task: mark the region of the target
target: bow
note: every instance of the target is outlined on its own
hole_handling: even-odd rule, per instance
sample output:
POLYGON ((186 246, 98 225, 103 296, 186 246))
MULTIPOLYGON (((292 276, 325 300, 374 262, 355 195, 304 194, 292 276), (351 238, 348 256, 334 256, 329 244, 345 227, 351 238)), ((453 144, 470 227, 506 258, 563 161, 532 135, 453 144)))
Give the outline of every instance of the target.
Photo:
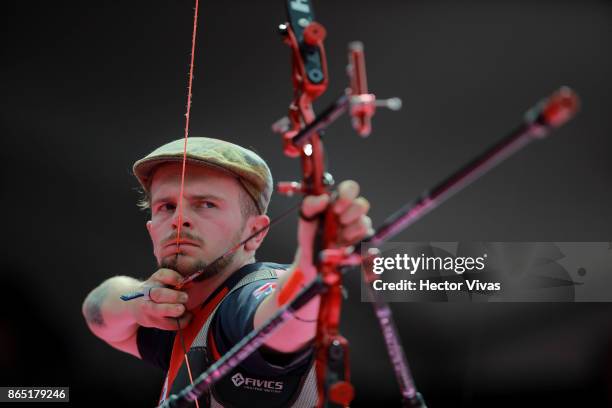
MULTIPOLYGON (((320 132, 312 131, 305 136, 300 131, 308 126, 312 126, 315 119, 311 103, 327 89, 328 79, 326 57, 323 43, 326 33, 324 27, 315 21, 312 9, 308 2, 287 1, 289 23, 279 26, 285 42, 291 48, 294 97, 289 108, 287 128, 282 134, 285 154, 290 157, 300 156, 302 167, 302 182, 284 183, 281 188, 284 195, 299 192, 305 195, 331 194, 330 190, 333 185, 333 179, 325 170, 325 158, 320 132)), ((348 342, 339 332, 342 298, 342 277, 338 266, 343 259, 344 250, 336 246, 338 222, 332 209, 330 205, 319 217, 318 229, 313 246, 313 262, 325 286, 325 290, 320 296, 320 301, 315 342, 317 386, 319 406, 326 406, 328 401, 337 406, 348 406, 353 398, 354 391, 350 381, 350 374, 348 361, 348 342)), ((301 279, 300 274, 294 274, 287 284, 287 288, 300 286, 303 282, 294 282, 301 279)))
MULTIPOLYGON (((368 92, 363 45, 359 41, 349 44, 349 58, 348 71, 351 87, 315 119, 312 104, 326 89, 328 81, 327 64, 323 43, 326 33, 325 28, 316 21, 309 1, 296 1, 288 0, 287 5, 288 23, 279 25, 280 32, 291 51, 294 97, 289 107, 289 115, 273 124, 273 130, 282 135, 285 154, 290 157, 300 157, 302 165, 302 182, 279 183, 279 192, 288 196, 297 192, 307 195, 332 194, 333 178, 325 169, 325 158, 320 132, 343 113, 349 111, 354 129, 364 138, 371 133, 371 119, 378 105, 396 110, 400 108, 402 102, 397 98, 380 101, 372 94, 368 92)), ((354 247, 337 247, 337 235, 338 221, 330 205, 319 217, 318 231, 313 244, 313 262, 319 274, 316 286, 320 292, 320 302, 315 342, 318 406, 348 407, 354 396, 354 388, 350 382, 349 355, 349 342, 339 333, 342 299, 342 266, 358 262, 360 258, 354 247)), ((374 303, 404 399, 404 406, 425 406, 415 389, 389 307, 378 298, 374 303)), ((300 279, 300 275, 294 274, 286 287, 298 287, 303 282, 291 282, 300 279)))
MULTIPOLYGON (((346 94, 342 96, 315 121, 312 104, 326 89, 328 81, 326 57, 323 43, 326 33, 325 28, 316 21, 309 1, 287 1, 288 23, 280 25, 280 31, 291 51, 294 97, 290 105, 288 118, 275 124, 274 129, 281 134, 284 142, 284 153, 290 157, 300 157, 302 166, 302 182, 281 183, 279 190, 283 193, 290 195, 297 192, 307 195, 331 194, 334 179, 326 172, 324 151, 319 128, 322 124, 331 120, 351 106, 353 125, 360 135, 366 136, 371 132, 370 119, 374 112, 374 95, 368 94, 363 49, 360 43, 352 43, 349 48, 351 85, 346 94)), ((354 396, 354 388, 350 382, 349 355, 349 342, 339 333, 342 299, 342 274, 340 265, 346 262, 349 255, 348 248, 337 247, 338 219, 329 205, 319 217, 318 229, 312 249, 313 262, 319 274, 322 284, 315 342, 315 365, 319 406, 349 406, 354 396)), ((299 287, 303 282, 294 282, 302 277, 295 273, 286 287, 299 287)))

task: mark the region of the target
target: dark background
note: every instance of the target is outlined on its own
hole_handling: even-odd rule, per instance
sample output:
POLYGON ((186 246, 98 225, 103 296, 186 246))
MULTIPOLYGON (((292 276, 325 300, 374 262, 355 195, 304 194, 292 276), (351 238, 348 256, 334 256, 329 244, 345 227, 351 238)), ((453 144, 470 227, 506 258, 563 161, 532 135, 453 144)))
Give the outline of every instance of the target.
MULTIPOLYGON (((70 385, 72 405, 154 406, 163 374, 132 357, 114 350, 90 334, 80 314, 81 302, 89 291, 105 279, 119 273, 146 278, 155 268, 145 225, 146 215, 135 208, 137 181, 130 175, 132 163, 161 144, 181 137, 183 133, 193 5, 192 1, 18 2, 4 6, 1 94, 3 239, 0 334, 0 385, 70 385)), ((447 2, 439 1, 315 1, 316 16, 328 29, 327 44, 331 85, 317 106, 321 109, 345 88, 346 43, 357 38, 365 42, 370 89, 381 97, 398 96, 405 102, 401 113, 377 112, 372 137, 362 140, 351 131, 348 119, 341 119, 326 136, 330 168, 337 180, 355 178, 371 202, 374 223, 434 184, 517 125, 526 109, 561 85, 570 85, 582 96, 582 110, 576 119, 544 141, 533 144, 402 234, 398 241, 612 241, 612 171, 610 130, 612 3, 600 1, 447 2)), ((396 304, 392 305, 415 378, 431 407, 568 406, 612 406, 612 307, 607 304, 396 304)), ((197 46, 191 135, 221 138, 255 149, 268 161, 277 181, 297 178, 299 164, 283 156, 279 137, 270 132, 270 124, 285 113, 291 94, 288 51, 276 34, 276 25, 285 20, 283 2, 202 2, 197 46)), ((399 394, 370 305, 361 303, 356 275, 346 283, 351 292, 343 317, 343 333, 351 342, 353 379, 358 391, 354 406, 398 406, 399 394)), ((271 232, 258 259, 289 262, 295 248, 295 220, 289 219, 271 232)), ((289 200, 275 195, 269 210, 273 217, 289 205, 289 200)))

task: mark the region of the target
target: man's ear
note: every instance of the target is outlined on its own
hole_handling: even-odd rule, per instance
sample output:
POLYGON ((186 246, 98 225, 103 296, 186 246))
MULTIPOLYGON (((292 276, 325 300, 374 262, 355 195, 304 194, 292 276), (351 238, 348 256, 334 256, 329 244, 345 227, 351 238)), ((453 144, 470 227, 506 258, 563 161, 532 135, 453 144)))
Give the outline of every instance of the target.
MULTIPOLYGON (((248 234, 243 238, 245 239, 252 234, 270 224, 270 218, 266 215, 259 215, 257 216, 251 216, 247 222, 247 228, 248 234)), ((259 248, 268 232, 270 228, 268 228, 261 232, 244 244, 244 249, 247 251, 255 251, 259 248)))
POLYGON ((155 243, 153 238, 152 229, 152 221, 150 220, 146 222, 146 228, 149 234, 151 241, 153 244, 153 251, 155 256, 157 256, 156 250, 155 247, 155 243))

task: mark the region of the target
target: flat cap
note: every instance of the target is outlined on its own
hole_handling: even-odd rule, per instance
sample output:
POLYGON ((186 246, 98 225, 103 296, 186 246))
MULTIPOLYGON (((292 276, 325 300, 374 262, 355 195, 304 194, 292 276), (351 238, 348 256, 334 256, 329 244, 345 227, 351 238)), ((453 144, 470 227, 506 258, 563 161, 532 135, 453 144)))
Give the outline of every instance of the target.
MULTIPOLYGON (((218 139, 201 137, 188 137, 187 142, 187 163, 205 166, 224 171, 236 177, 247 192, 253 199, 261 215, 266 212, 271 197, 273 186, 273 179, 269 168, 264 160, 258 155, 252 151, 235 144, 218 139)), ((135 162, 133 166, 134 174, 146 192, 149 192, 151 184, 151 177, 155 168, 161 164, 171 162, 183 162, 184 139, 179 139, 166 144, 158 148, 143 158, 135 162)))

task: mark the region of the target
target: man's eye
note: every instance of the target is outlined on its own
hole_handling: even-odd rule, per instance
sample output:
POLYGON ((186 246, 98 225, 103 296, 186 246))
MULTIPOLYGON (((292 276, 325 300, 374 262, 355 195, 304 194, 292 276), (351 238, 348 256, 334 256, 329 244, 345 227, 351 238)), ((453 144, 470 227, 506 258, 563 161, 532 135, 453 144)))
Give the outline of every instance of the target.
POLYGON ((158 206, 158 211, 165 212, 174 212, 174 211, 176 207, 174 204, 169 203, 165 203, 158 206))
POLYGON ((218 207, 213 203, 209 201, 201 201, 196 204, 196 208, 214 208, 218 207))

